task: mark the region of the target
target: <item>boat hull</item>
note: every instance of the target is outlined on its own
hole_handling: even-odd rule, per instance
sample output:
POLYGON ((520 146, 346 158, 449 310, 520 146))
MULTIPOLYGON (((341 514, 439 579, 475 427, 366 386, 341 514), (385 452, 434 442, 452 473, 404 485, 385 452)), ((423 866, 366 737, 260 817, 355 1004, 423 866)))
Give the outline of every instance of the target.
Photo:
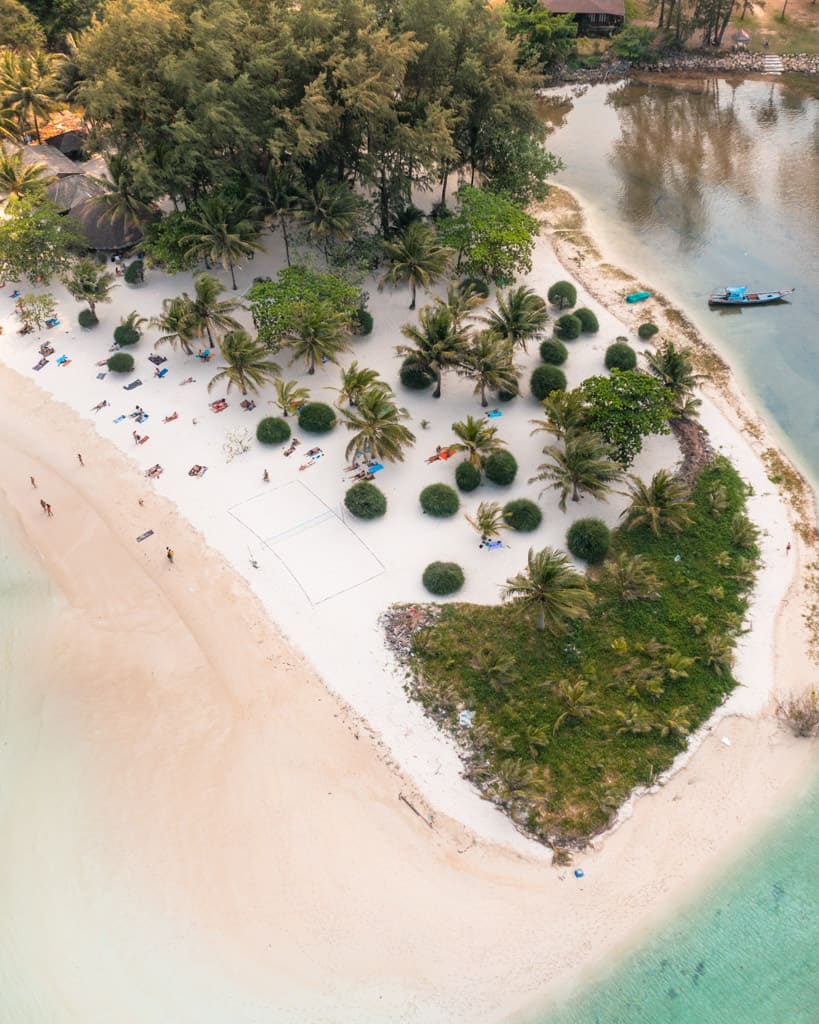
POLYGON ((794 291, 792 290, 763 293, 747 293, 741 296, 726 294, 716 293, 709 296, 709 306, 755 306, 776 304, 781 302, 794 291))

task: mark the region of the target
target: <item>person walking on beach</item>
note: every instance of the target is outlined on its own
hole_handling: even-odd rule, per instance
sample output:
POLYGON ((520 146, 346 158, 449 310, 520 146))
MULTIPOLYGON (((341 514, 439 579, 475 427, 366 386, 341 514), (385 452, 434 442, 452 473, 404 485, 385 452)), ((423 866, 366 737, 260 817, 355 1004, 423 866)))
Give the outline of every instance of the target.
POLYGON ((263 475, 263 482, 269 482, 270 479, 269 474, 267 469, 265 469, 263 475))
POLYGON ((37 484, 35 478, 32 476, 30 476, 30 482, 32 487, 36 489, 37 488, 37 484))
POLYGON ((78 453, 77 456, 79 463, 81 467, 84 467, 84 463, 83 459, 82 454, 78 453))
POLYGON ((45 506, 46 512, 48 517, 53 517, 53 513, 51 505, 47 502, 45 506))
POLYGON ((174 559, 174 552, 172 548, 166 546, 166 557, 169 563, 173 565, 174 559))
POLYGON ((785 552, 787 557, 791 549, 791 542, 789 541, 786 546, 785 552))
POLYGON ((133 431, 132 434, 135 444, 139 444, 141 440, 141 436, 135 431, 133 431))
POLYGON ((45 500, 41 498, 40 500, 41 508, 45 514, 47 510, 47 506, 45 500))

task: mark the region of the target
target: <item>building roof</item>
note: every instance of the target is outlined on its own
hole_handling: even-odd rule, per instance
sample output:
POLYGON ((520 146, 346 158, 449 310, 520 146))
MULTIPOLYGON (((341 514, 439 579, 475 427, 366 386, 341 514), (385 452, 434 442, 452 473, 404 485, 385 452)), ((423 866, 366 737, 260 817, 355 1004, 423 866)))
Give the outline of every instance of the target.
POLYGON ((57 149, 46 144, 40 145, 26 145, 17 151, 21 153, 24 167, 39 163, 44 164, 52 174, 59 176, 76 173, 80 169, 76 163, 64 155, 57 149))
POLYGON ((614 16, 625 17, 624 0, 543 0, 545 6, 551 13, 558 14, 566 13, 587 15, 596 14, 603 14, 614 16))
POLYGON ((68 216, 77 222, 84 234, 91 249, 98 251, 116 251, 129 249, 141 240, 144 232, 141 227, 125 223, 121 218, 109 216, 105 208, 92 197, 78 203, 70 209, 68 216))
POLYGON ((47 186, 46 193, 48 199, 64 212, 69 210, 81 202, 94 196, 102 194, 105 190, 102 185, 83 173, 75 173, 56 178, 47 186))

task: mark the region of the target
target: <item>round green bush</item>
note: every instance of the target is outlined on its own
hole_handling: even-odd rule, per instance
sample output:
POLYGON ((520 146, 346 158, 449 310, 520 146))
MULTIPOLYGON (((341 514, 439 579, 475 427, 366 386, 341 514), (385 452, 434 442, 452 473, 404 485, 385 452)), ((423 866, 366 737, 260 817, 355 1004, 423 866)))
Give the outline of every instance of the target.
POLYGON ((503 450, 494 452, 488 457, 484 468, 487 479, 499 485, 509 485, 514 481, 518 467, 515 457, 508 451, 503 450))
POLYGON ((579 336, 582 330, 582 324, 579 318, 573 314, 564 314, 559 317, 555 323, 555 333, 561 338, 568 340, 574 340, 579 336))
POLYGON ((565 345, 559 339, 553 338, 542 341, 540 348, 540 356, 543 363, 557 366, 561 366, 566 360, 568 356, 568 351, 565 345))
POLYGON ((408 358, 403 363, 399 374, 402 385, 411 390, 423 390, 429 387, 435 379, 434 374, 426 370, 414 365, 413 366, 408 358))
POLYGON ((533 395, 541 401, 554 391, 566 391, 566 377, 562 370, 555 366, 544 364, 535 369, 530 378, 530 388, 533 395))
POLYGON ((497 400, 501 402, 508 402, 519 396, 519 390, 516 389, 512 391, 506 390, 501 390, 497 392, 497 400))
POLYGON ((432 562, 426 568, 422 577, 422 581, 426 589, 431 593, 437 596, 444 596, 457 592, 464 584, 464 573, 460 566, 451 562, 432 562))
POLYGON ((137 343, 141 337, 140 333, 136 328, 129 324, 120 324, 114 331, 114 339, 115 343, 121 346, 129 346, 137 343))
POLYGON ((581 322, 583 333, 597 333, 599 330, 599 322, 594 312, 586 307, 581 307, 574 310, 572 315, 576 316, 581 322))
POLYGON ((357 311, 353 320, 352 327, 353 333, 357 336, 366 336, 371 334, 374 325, 373 316, 368 310, 362 308, 357 311))
POLYGON ((647 322, 640 325, 638 329, 638 335, 641 339, 645 340, 649 339, 658 333, 659 328, 654 324, 650 322, 647 322))
POLYGON ((550 287, 547 294, 549 302, 553 305, 562 309, 566 308, 570 308, 576 305, 577 297, 576 287, 568 281, 558 281, 550 287))
POLYGON ((318 402, 310 402, 300 407, 298 415, 299 427, 306 432, 317 433, 327 433, 336 425, 336 418, 335 411, 328 405, 318 402))
POLYGON ((119 373, 126 373, 131 372, 134 368, 134 359, 129 353, 117 353, 108 358, 106 365, 109 371, 119 373))
POLYGON ((126 283, 133 285, 142 284, 144 281, 144 264, 142 260, 136 259, 129 264, 126 268, 123 278, 126 283))
POLYGON ((291 435, 291 430, 290 426, 285 419, 278 417, 266 417, 261 420, 258 425, 256 431, 256 437, 258 441, 264 444, 278 444, 287 441, 291 435))
POLYGON ((637 364, 637 357, 635 351, 628 344, 621 342, 616 342, 608 347, 605 354, 605 367, 610 370, 615 368, 622 371, 633 370, 637 364))
POLYGON ((489 286, 487 282, 481 278, 471 277, 465 277, 459 284, 459 289, 463 292, 471 291, 485 300, 489 295, 489 286))
POLYGON ((345 506, 351 514, 360 519, 371 520, 383 516, 387 508, 387 500, 383 493, 372 483, 365 481, 360 481, 347 490, 344 501, 345 506))
POLYGON ((576 521, 569 529, 567 535, 567 545, 571 553, 577 558, 592 564, 597 564, 603 561, 610 547, 611 537, 610 530, 602 520, 595 518, 587 518, 576 521))
POLYGON ((95 327, 99 322, 96 314, 89 309, 82 309, 78 316, 78 321, 81 327, 89 329, 95 327))
POLYGON ((464 461, 457 466, 455 472, 455 478, 458 489, 463 492, 470 492, 477 488, 481 481, 481 472, 468 461, 464 461))
POLYGON ((439 483, 425 487, 420 494, 420 504, 425 513, 438 518, 450 517, 458 511, 460 504, 456 491, 448 485, 439 483))
POLYGON ((504 520, 510 528, 522 532, 531 532, 539 526, 542 520, 542 511, 536 503, 528 499, 516 499, 509 502, 504 506, 503 513, 504 520))

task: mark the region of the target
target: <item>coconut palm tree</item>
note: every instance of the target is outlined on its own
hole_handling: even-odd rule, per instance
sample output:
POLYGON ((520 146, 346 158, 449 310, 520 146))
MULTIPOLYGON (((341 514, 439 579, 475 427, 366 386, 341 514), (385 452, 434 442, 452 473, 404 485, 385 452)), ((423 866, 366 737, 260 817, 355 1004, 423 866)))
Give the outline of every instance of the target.
POLYGON ((601 714, 600 709, 593 703, 595 696, 587 680, 570 681, 562 678, 556 684, 554 688, 555 696, 563 707, 563 711, 558 715, 553 724, 552 732, 555 736, 560 728, 570 720, 580 721, 601 714))
POLYGON ((210 392, 218 383, 227 382, 228 393, 235 384, 244 396, 250 391, 255 393, 266 384, 278 377, 280 372, 280 366, 270 358, 270 353, 267 347, 254 338, 246 331, 240 328, 226 333, 220 340, 219 348, 226 365, 222 366, 207 386, 210 392))
POLYGON ((106 154, 105 160, 107 171, 106 175, 97 177, 88 175, 90 179, 103 190, 91 199, 92 204, 103 211, 101 220, 119 225, 124 230, 144 226, 153 214, 153 206, 138 197, 138 188, 132 163, 121 153, 106 154))
POLYGON ((465 517, 470 524, 478 533, 482 539, 492 539, 498 537, 501 531, 508 528, 503 516, 503 508, 499 502, 480 502, 474 517, 465 513, 465 517))
POLYGON ((671 342, 665 342, 661 348, 643 353, 648 365, 649 372, 663 383, 672 395, 672 408, 674 416, 679 419, 693 419, 702 401, 693 397, 692 392, 703 377, 693 371, 692 351, 689 347, 678 348, 671 342))
POLYGON ((270 403, 276 405, 280 410, 285 418, 301 405, 309 401, 310 397, 309 389, 295 380, 285 382, 280 377, 274 381, 276 399, 270 403))
POLYGON ((75 263, 68 274, 63 279, 63 283, 73 298, 80 302, 86 302, 91 312, 95 314, 97 303, 111 302, 111 292, 116 282, 115 275, 101 268, 93 258, 85 257, 75 263))
POLYGON ((201 201, 188 218, 190 229, 181 239, 182 244, 187 246, 187 255, 206 260, 206 265, 218 264, 230 271, 233 290, 237 289, 235 270, 242 258, 250 257, 262 247, 256 242, 257 232, 253 224, 247 218, 241 204, 221 196, 212 196, 201 201))
POLYGON ((627 602, 637 600, 655 600, 659 598, 657 588, 659 584, 658 578, 644 555, 630 555, 623 551, 616 558, 605 563, 603 572, 606 579, 611 581, 620 599, 627 602))
POLYGON ((522 285, 497 295, 497 310, 491 310, 483 319, 489 329, 500 338, 508 342, 512 347, 519 346, 526 352, 528 340, 536 338, 542 334, 548 321, 548 311, 546 302, 529 287, 522 285))
POLYGON ((584 428, 586 417, 584 398, 579 390, 573 391, 554 391, 541 402, 546 417, 541 420, 529 420, 536 427, 531 433, 545 432, 553 435, 559 440, 564 440, 571 434, 584 428))
POLYGON ((679 532, 692 521, 689 512, 693 504, 688 498, 688 490, 685 484, 673 478, 667 470, 661 468, 652 478, 648 485, 637 476, 630 475, 629 493, 631 502, 621 515, 628 529, 647 526, 657 537, 667 530, 679 532))
POLYGON ((210 345, 214 344, 212 330, 224 331, 240 329, 240 324, 231 314, 237 310, 244 308, 240 302, 228 299, 220 301, 219 296, 226 288, 215 276, 202 272, 194 278, 194 296, 191 300, 186 292, 182 296, 190 302, 192 319, 198 334, 206 334, 210 345))
POLYGON ((425 307, 419 313, 419 325, 406 324, 401 327, 402 333, 413 345, 397 345, 396 350, 398 354, 405 357, 409 365, 434 375, 436 382, 432 397, 440 399, 441 393, 442 376, 445 371, 462 365, 467 351, 468 334, 466 329, 457 323, 448 307, 441 303, 425 307))
POLYGON ((300 204, 304 199, 291 166, 270 160, 263 174, 254 178, 251 184, 252 216, 261 219, 269 217, 278 222, 284 242, 287 266, 291 266, 289 224, 297 214, 300 204))
POLYGON ((451 266, 454 256, 454 250, 439 243, 435 228, 418 220, 409 224, 394 242, 384 241, 384 252, 390 262, 390 267, 379 284, 379 291, 388 283, 392 285, 405 282, 409 283, 411 291, 410 311, 416 307, 416 291, 419 286, 427 288, 445 276, 451 266))
POLYGON ((415 444, 416 437, 401 421, 409 417, 407 410, 396 406, 393 401, 394 396, 390 388, 382 384, 372 386, 360 394, 356 406, 340 410, 340 416, 349 430, 355 431, 345 451, 348 458, 360 451, 366 455, 379 461, 399 462, 404 460, 404 449, 415 444))
POLYGON ((563 447, 555 445, 545 447, 543 451, 550 461, 539 466, 539 473, 528 481, 548 481, 552 487, 560 492, 559 508, 565 512, 567 498, 571 493, 571 501, 578 502, 582 493, 587 493, 600 500, 613 490, 611 485, 623 475, 623 467, 610 457, 610 450, 599 435, 589 432, 571 434, 565 441, 563 447))
POLYGON ((288 345, 292 352, 291 364, 297 360, 304 360, 309 375, 314 375, 317 364, 329 362, 337 365, 339 355, 350 350, 347 342, 348 326, 345 314, 335 311, 327 301, 312 304, 302 303, 294 306, 292 324, 284 338, 284 344, 288 345))
POLYGON ((661 737, 665 737, 670 735, 678 737, 686 736, 690 730, 691 724, 689 716, 691 708, 687 705, 673 707, 667 714, 664 719, 655 725, 661 737))
POLYGON ((158 316, 151 318, 150 322, 152 327, 162 332, 160 336, 155 343, 155 347, 165 344, 169 344, 174 347, 179 346, 186 355, 193 354, 195 340, 199 334, 194 318, 191 301, 187 295, 163 300, 162 311, 158 316))
POLYGON ((562 632, 569 620, 588 617, 588 610, 594 599, 583 576, 573 568, 566 554, 549 547, 537 552, 530 548, 528 553, 526 570, 507 580, 502 589, 502 597, 536 609, 538 613, 538 630, 547 630, 556 634, 562 632))
POLYGON ((36 163, 25 165, 21 153, 7 154, 0 151, 0 192, 8 198, 21 196, 25 194, 38 193, 42 194, 50 182, 55 180, 44 163, 36 163))
POLYGON ((452 424, 452 429, 459 441, 449 446, 455 450, 465 452, 468 460, 476 469, 482 470, 488 456, 502 448, 507 443, 498 436, 497 428, 484 418, 476 419, 469 415, 464 421, 459 421, 452 424))
POLYGON ((342 369, 341 376, 341 388, 331 388, 339 392, 337 403, 338 408, 346 402, 352 406, 357 405, 361 394, 375 384, 391 393, 389 386, 381 380, 377 371, 367 368, 360 368, 357 360, 353 360, 346 370, 342 369))
POLYGON ((494 391, 516 393, 518 388, 518 373, 514 362, 512 346, 506 341, 499 338, 490 331, 482 331, 474 336, 465 356, 460 373, 474 381, 474 394, 479 395, 482 407, 488 407, 487 389, 494 391))
POLYGON ((304 197, 297 215, 306 225, 311 236, 321 247, 329 264, 329 249, 332 242, 348 239, 352 236, 359 221, 361 206, 359 199, 346 184, 330 185, 323 177, 304 197))
POLYGON ((481 675, 494 690, 502 690, 518 678, 517 665, 514 655, 507 651, 485 647, 476 653, 470 663, 471 667, 481 675))
POLYGON ((615 718, 622 723, 617 730, 618 734, 645 735, 651 732, 654 727, 654 722, 650 714, 638 704, 632 703, 627 712, 620 710, 615 710, 615 718))
POLYGON ((460 327, 473 316, 474 310, 481 306, 485 300, 483 295, 474 288, 472 284, 466 285, 454 282, 449 285, 445 298, 436 297, 435 301, 437 305, 445 306, 449 311, 456 326, 460 327))
POLYGON ((21 134, 32 124, 37 141, 41 144, 40 123, 46 119, 58 105, 56 98, 59 91, 58 70, 64 58, 62 54, 51 54, 38 50, 28 52, 5 49, 0 56, 0 106, 11 111, 17 120, 21 134))

